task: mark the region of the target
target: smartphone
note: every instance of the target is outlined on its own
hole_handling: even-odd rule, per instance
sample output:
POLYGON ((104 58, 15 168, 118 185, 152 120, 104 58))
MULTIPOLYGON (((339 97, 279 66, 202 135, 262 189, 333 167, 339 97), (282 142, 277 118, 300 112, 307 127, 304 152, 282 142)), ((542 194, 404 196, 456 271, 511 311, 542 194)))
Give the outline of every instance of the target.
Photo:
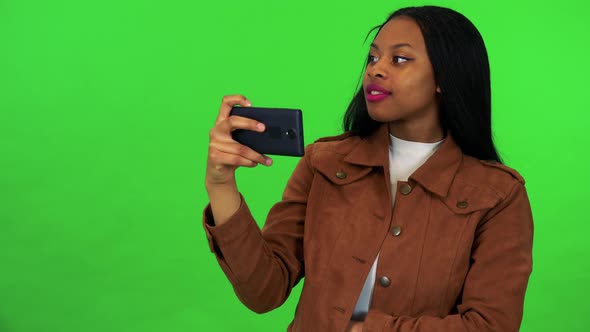
POLYGON ((304 156, 304 143, 302 113, 300 109, 275 108, 247 107, 233 107, 229 114, 254 119, 264 124, 266 128, 265 132, 260 132, 239 129, 232 132, 233 139, 240 143, 249 147, 259 153, 272 155, 295 156, 304 156))

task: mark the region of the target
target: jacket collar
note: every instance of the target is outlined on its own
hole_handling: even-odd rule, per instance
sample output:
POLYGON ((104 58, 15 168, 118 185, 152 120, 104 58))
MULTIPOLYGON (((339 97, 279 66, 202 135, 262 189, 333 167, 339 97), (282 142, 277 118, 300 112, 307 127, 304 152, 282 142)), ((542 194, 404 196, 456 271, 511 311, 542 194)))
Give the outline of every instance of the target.
MULTIPOLYGON (((463 158, 462 152, 449 132, 444 141, 430 158, 410 176, 409 181, 415 181, 424 187, 429 191, 441 197, 446 197, 463 158)), ((388 126, 383 123, 374 134, 368 137, 364 138, 344 157, 343 161, 353 164, 375 167, 382 167, 387 171, 389 168, 389 145, 390 141, 389 136, 388 126)))

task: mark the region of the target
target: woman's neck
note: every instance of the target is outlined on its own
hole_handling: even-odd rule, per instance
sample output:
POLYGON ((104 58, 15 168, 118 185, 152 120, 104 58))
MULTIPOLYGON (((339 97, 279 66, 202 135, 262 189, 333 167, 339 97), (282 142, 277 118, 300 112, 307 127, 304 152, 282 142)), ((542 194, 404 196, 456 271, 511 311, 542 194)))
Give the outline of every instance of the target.
POLYGON ((442 129, 439 125, 429 126, 418 124, 411 124, 407 122, 401 122, 397 121, 395 122, 390 122, 388 125, 389 133, 395 137, 408 141, 430 143, 438 142, 444 139, 445 135, 442 129))

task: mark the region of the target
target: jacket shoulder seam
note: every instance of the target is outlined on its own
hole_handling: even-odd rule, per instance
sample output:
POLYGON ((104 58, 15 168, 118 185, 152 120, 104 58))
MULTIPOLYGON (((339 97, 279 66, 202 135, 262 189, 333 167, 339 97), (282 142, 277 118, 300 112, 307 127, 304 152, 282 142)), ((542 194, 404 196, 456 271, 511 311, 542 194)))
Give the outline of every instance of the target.
MULTIPOLYGON (((465 169, 482 167, 482 169, 488 170, 494 172, 493 170, 497 170, 502 172, 503 176, 506 180, 506 185, 501 187, 501 189, 495 186, 488 182, 476 181, 469 176, 461 175, 457 179, 466 184, 478 187, 484 188, 493 192, 502 200, 509 196, 514 187, 518 183, 524 185, 524 182, 517 177, 510 171, 500 167, 489 165, 487 161, 477 160, 478 163, 465 169)), ((518 174, 516 170, 509 168, 517 174, 518 174)))

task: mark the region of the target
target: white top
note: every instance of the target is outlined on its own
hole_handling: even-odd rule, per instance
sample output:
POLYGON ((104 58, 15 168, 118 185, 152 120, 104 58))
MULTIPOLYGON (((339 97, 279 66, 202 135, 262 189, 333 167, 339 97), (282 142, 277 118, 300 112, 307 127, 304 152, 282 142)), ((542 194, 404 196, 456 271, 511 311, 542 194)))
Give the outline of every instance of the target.
MULTIPOLYGON (((392 208, 394 204, 398 181, 407 181, 410 175, 412 174, 433 154, 443 141, 432 143, 413 142, 400 139, 390 135, 389 156, 389 165, 392 200, 392 208)), ((352 315, 352 320, 363 321, 368 312, 375 283, 377 263, 379 258, 378 254, 368 275, 352 315)))

